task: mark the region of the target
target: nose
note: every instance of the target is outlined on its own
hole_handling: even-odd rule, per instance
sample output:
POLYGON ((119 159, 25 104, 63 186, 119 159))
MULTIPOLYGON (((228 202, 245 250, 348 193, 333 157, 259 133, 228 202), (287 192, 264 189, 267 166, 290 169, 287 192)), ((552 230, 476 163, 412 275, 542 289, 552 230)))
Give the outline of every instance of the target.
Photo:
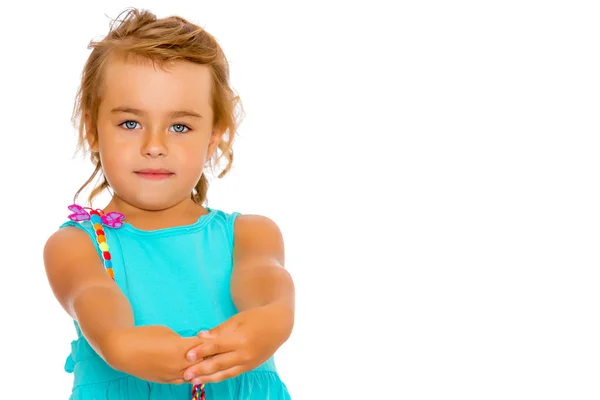
POLYGON ((166 143, 166 139, 163 134, 156 132, 147 134, 144 140, 141 148, 141 152, 143 156, 152 158, 163 157, 167 155, 168 151, 166 143))

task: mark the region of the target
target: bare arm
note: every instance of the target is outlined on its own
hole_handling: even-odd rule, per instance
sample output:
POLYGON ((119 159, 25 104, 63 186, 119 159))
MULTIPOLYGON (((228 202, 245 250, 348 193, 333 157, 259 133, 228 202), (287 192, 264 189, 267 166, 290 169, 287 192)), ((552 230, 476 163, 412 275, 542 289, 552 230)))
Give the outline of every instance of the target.
POLYGON ((277 225, 266 217, 254 215, 243 215, 236 218, 234 233, 233 268, 231 279, 231 296, 239 312, 215 328, 198 334, 207 341, 189 351, 187 356, 189 360, 202 360, 196 365, 192 366, 185 371, 184 378, 194 384, 201 382, 217 382, 233 377, 257 367, 269 359, 290 336, 294 325, 295 301, 295 290, 291 276, 284 268, 284 246, 281 233, 277 225))
POLYGON ((90 238, 86 233, 75 227, 66 227, 53 234, 48 240, 44 249, 44 261, 48 280, 54 295, 68 314, 79 323, 81 330, 92 347, 107 362, 111 355, 108 351, 107 340, 111 334, 121 328, 130 328, 134 326, 133 312, 130 303, 113 280, 109 277, 102 263, 90 238))
POLYGON ((231 290, 233 300, 239 311, 260 307, 270 310, 273 314, 274 327, 278 327, 274 332, 279 334, 281 342, 287 340, 293 328, 295 307, 295 288, 290 274, 284 267, 285 259, 283 238, 278 226, 271 220, 263 216, 251 215, 240 215, 236 220, 234 238, 234 267, 231 280, 231 290))

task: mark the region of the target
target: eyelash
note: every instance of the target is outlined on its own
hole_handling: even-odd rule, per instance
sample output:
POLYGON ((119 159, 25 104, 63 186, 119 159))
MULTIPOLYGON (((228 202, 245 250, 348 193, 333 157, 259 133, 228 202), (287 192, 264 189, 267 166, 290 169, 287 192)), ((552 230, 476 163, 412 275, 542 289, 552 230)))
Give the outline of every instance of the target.
MULTIPOLYGON (((190 131, 191 129, 186 125, 177 123, 170 126, 181 126, 185 128, 186 130, 183 132, 173 132, 176 133, 186 133, 190 131)), ((131 122, 135 122, 136 124, 140 124, 136 121, 132 120, 128 120, 118 125, 121 127, 122 127, 127 130, 132 130, 134 129, 129 129, 124 126, 126 123, 131 122)))

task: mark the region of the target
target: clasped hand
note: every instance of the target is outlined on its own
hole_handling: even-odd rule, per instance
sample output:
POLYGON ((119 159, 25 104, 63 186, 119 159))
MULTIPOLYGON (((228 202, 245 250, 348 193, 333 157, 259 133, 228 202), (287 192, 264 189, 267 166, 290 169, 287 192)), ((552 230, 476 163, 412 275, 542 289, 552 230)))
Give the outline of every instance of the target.
POLYGON ((187 353, 187 360, 196 363, 185 370, 183 378, 193 384, 216 382, 237 376, 242 373, 252 370, 268 360, 283 342, 278 336, 278 330, 273 328, 278 324, 273 320, 275 316, 269 307, 262 307, 241 312, 210 331, 200 332, 198 336, 203 342, 187 353))
POLYGON ((256 308, 238 314, 211 330, 199 333, 197 337, 183 338, 174 331, 164 326, 143 326, 119 330, 110 337, 110 344, 105 352, 106 361, 115 368, 142 379, 159 383, 180 384, 187 382, 194 384, 216 382, 231 378, 257 367, 269 359, 281 344, 282 340, 278 339, 276 330, 270 329, 274 316, 267 308, 256 308))

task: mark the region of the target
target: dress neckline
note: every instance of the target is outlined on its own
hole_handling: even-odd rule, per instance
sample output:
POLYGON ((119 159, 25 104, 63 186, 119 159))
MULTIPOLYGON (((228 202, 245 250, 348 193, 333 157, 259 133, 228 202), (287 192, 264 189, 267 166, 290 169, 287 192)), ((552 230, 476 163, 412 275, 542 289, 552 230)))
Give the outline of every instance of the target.
POLYGON ((191 224, 158 229, 154 230, 145 230, 137 228, 132 225, 125 220, 120 230, 143 236, 168 236, 180 233, 186 233, 194 231, 199 231, 211 221, 217 213, 217 210, 206 207, 208 214, 204 214, 199 217, 197 221, 191 224))

